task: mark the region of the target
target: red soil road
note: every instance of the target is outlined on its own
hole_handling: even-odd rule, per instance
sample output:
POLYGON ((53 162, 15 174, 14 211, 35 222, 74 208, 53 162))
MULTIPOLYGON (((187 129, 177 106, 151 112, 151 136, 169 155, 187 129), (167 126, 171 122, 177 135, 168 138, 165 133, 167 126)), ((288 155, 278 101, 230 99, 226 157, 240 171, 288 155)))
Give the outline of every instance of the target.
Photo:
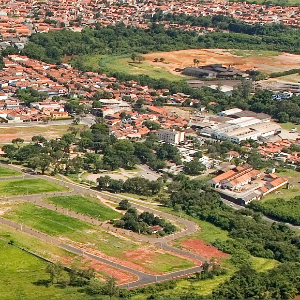
POLYGON ((181 242, 181 245, 186 249, 188 249, 195 253, 208 259, 215 258, 225 258, 229 256, 230 255, 219 250, 215 247, 211 245, 208 245, 203 241, 199 239, 188 239, 186 240, 181 242))

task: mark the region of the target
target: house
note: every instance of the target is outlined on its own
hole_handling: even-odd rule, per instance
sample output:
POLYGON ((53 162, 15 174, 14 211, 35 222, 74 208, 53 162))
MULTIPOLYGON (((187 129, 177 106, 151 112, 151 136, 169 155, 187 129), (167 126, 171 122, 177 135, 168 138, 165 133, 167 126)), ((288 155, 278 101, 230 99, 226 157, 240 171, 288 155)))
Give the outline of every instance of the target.
POLYGON ((152 233, 155 233, 153 234, 160 232, 158 231, 164 230, 162 229, 164 228, 159 225, 153 225, 155 226, 150 226, 148 227, 152 233))
POLYGON ((69 116, 68 112, 62 112, 58 111, 60 112, 51 112, 50 115, 53 119, 55 119, 68 118, 69 116))

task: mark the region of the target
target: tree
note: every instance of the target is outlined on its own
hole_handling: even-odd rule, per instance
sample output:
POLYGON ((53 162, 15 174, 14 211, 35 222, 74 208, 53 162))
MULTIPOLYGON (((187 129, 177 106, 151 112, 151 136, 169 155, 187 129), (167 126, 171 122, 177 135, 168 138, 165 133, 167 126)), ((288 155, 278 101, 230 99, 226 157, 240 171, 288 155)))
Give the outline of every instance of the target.
POLYGON ((192 160, 194 161, 186 162, 185 161, 184 166, 183 170, 185 174, 192 175, 197 175, 202 174, 200 173, 206 169, 205 165, 198 161, 200 160, 196 159, 192 160))
POLYGON ((119 289, 116 285, 116 283, 117 279, 114 277, 109 277, 108 279, 107 277, 106 283, 103 290, 104 290, 105 294, 107 294, 110 298, 110 300, 113 296, 117 296, 119 289))
POLYGON ((137 58, 137 54, 136 53, 132 53, 131 58, 133 62, 135 62, 137 58))
POLYGON ((16 144, 18 149, 20 148, 20 143, 21 145, 24 141, 24 139, 20 138, 15 138, 17 139, 13 139, 12 142, 15 146, 16 144))
POLYGON ((147 59, 143 56, 142 55, 138 55, 136 58, 138 61, 140 63, 145 60, 147 59))
POLYGON ((12 163, 12 161, 16 154, 17 150, 17 148, 13 145, 9 144, 2 146, 2 149, 5 153, 7 158, 9 158, 11 165, 12 163))
POLYGON ((5 69, 5 64, 3 58, 2 54, 1 56, 0 54, 0 69, 1 71, 4 67, 5 69))
POLYGON ((38 154, 40 155, 31 158, 31 160, 35 161, 36 167, 40 168, 42 172, 43 176, 45 172, 49 167, 52 161, 52 158, 47 154, 38 154))
POLYGON ((123 210, 128 210, 131 206, 130 202, 129 201, 124 199, 125 200, 122 200, 119 202, 118 209, 123 210))
POLYGON ((56 281, 57 282, 58 282, 61 274, 63 270, 63 268, 62 264, 58 263, 48 263, 46 267, 46 273, 49 273, 50 277, 50 280, 52 284, 56 281))

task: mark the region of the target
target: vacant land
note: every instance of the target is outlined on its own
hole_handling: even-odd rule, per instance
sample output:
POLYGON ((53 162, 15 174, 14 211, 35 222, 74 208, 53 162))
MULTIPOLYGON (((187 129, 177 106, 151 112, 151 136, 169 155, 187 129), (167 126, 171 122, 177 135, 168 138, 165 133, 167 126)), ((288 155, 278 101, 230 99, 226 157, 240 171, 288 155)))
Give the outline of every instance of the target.
POLYGON ((11 168, 5 168, 7 167, 0 166, 0 177, 7 177, 14 176, 18 176, 22 175, 22 173, 18 171, 10 169, 11 168))
MULTIPOLYGON (((14 246, 10 245, 4 240, 0 239, 0 266, 1 272, 0 283, 1 299, 86 299, 87 295, 78 291, 78 288, 69 286, 63 289, 56 286, 55 284, 48 287, 38 283, 44 280, 49 280, 49 274, 45 273, 46 262, 14 246)), ((67 278, 67 275, 64 271, 63 276, 67 278)))
POLYGON ((289 130, 289 131, 295 128, 296 128, 299 133, 300 133, 300 125, 296 125, 290 122, 286 122, 288 123, 280 123, 280 126, 284 129, 289 130))
POLYGON ((57 236, 61 235, 65 235, 73 233, 77 231, 79 232, 93 228, 89 224, 69 216, 64 215, 51 210, 35 206, 34 204, 28 203, 23 203, 5 213, 4 217, 26 225, 36 229, 47 234, 57 236))
POLYGON ((103 221, 120 218, 121 214, 110 208, 104 204, 98 199, 89 197, 89 196, 85 197, 77 195, 70 196, 58 196, 47 198, 46 201, 50 202, 56 205, 61 206, 88 216, 92 217, 101 221, 103 221))
POLYGON ((147 61, 139 63, 140 62, 133 62, 130 56, 110 56, 92 55, 88 55, 84 57, 84 65, 91 67, 96 71, 100 69, 105 72, 115 72, 128 74, 135 75, 147 75, 155 79, 160 79, 164 78, 169 80, 176 81, 183 80, 186 76, 176 75, 171 73, 167 67, 166 63, 158 65, 153 65, 147 61))
POLYGON ((193 60, 197 59, 200 61, 198 66, 219 63, 228 66, 230 65, 241 70, 254 69, 264 72, 269 73, 288 70, 295 68, 300 68, 300 55, 286 53, 282 53, 270 51, 244 50, 205 49, 190 49, 188 50, 184 50, 146 54, 145 57, 147 58, 146 63, 159 67, 165 67, 169 72, 173 72, 173 74, 179 74, 174 71, 177 68, 183 68, 193 66, 193 60), (154 62, 155 57, 164 57, 168 64, 160 62, 154 62))
POLYGON ((16 195, 35 194, 51 192, 60 191, 65 191, 68 189, 67 188, 56 183, 46 180, 38 178, 35 179, 12 180, 10 180, 0 181, 0 196, 11 196, 16 195))
MULTIPOLYGON (((48 124, 46 125, 26 126, 18 127, 17 125, 13 127, 1 127, 0 143, 2 144, 6 143, 10 143, 13 139, 22 137, 26 143, 27 142, 31 142, 32 137, 36 135, 41 135, 48 139, 52 139, 57 137, 61 137, 64 133, 67 133, 70 126, 71 125, 54 125, 48 124)), ((83 126, 85 125, 81 125, 79 126, 83 126)))

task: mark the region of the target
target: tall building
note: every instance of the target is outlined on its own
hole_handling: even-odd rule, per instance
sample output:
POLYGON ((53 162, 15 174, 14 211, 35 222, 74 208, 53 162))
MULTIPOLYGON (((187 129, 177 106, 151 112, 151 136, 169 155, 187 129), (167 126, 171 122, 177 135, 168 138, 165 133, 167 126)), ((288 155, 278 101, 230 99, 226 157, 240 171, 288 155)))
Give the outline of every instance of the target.
POLYGON ((165 142, 172 144, 177 144, 183 141, 184 141, 185 133, 183 132, 176 131, 173 129, 174 130, 159 129, 158 131, 158 135, 159 139, 165 142))

